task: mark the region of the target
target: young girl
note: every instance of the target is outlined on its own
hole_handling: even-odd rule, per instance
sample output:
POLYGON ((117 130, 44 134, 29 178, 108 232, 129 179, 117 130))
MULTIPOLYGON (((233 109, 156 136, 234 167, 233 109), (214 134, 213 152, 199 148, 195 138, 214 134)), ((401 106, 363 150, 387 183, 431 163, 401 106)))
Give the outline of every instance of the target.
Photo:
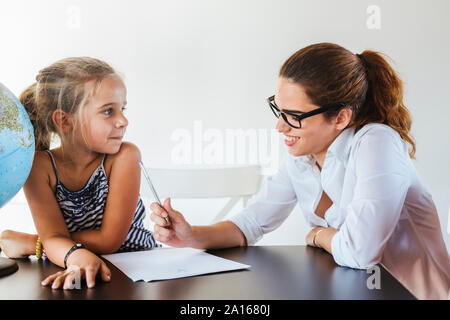
POLYGON ((126 103, 126 88, 120 76, 105 62, 90 57, 63 59, 40 71, 35 82, 23 92, 20 98, 29 115, 35 129, 36 152, 30 175, 23 189, 31 210, 38 235, 33 235, 8 231, 2 232, 2 250, 12 258, 38 253, 41 244, 51 262, 67 269, 45 279, 41 284, 59 288, 72 288, 78 271, 85 277, 88 287, 94 287, 97 273, 105 281, 110 281, 110 271, 105 264, 96 254, 107 254, 123 251, 150 249, 157 245, 151 232, 144 228, 145 209, 139 196, 140 178, 140 152, 136 146, 123 140, 128 121, 124 114, 126 103), (59 134, 61 147, 49 150, 52 133, 59 134))

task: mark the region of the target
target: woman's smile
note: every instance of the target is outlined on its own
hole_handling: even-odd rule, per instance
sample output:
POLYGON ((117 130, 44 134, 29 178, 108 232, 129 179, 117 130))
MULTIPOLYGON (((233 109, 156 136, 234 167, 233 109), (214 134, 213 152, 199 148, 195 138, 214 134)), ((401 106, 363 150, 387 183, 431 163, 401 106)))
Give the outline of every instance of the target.
POLYGON ((287 146, 291 147, 291 146, 295 145, 300 138, 300 137, 295 136, 291 136, 285 135, 286 139, 285 137, 285 142, 287 146))

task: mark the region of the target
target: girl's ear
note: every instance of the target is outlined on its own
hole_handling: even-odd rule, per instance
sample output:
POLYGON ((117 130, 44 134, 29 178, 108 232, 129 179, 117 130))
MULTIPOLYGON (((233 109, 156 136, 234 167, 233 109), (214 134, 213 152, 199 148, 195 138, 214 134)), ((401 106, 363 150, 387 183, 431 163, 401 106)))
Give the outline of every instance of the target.
POLYGON ((52 115, 52 120, 57 129, 58 129, 63 133, 70 133, 73 129, 73 120, 71 115, 67 113, 62 110, 55 110, 52 115))
POLYGON ((349 107, 345 107, 339 111, 339 113, 335 119, 335 123, 336 129, 341 130, 345 129, 348 126, 352 119, 352 111, 349 107))

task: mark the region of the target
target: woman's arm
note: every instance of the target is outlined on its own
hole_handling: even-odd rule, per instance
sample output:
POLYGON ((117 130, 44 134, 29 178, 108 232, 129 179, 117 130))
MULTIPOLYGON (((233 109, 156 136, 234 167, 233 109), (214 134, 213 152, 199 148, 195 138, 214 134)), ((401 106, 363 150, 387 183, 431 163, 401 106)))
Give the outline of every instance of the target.
POLYGON ((76 232, 70 234, 71 238, 76 242, 83 243, 90 250, 98 254, 108 254, 117 252, 124 241, 130 229, 139 198, 140 182, 140 167, 141 155, 139 149, 134 145, 125 141, 121 147, 119 152, 114 156, 108 183, 109 185, 109 190, 102 222, 101 228, 97 230, 87 230, 76 232))
POLYGON ((163 209, 156 203, 152 203, 150 207, 152 211, 151 218, 155 223, 154 232, 155 239, 174 247, 215 248, 224 248, 229 247, 251 245, 258 241, 263 235, 277 228, 288 216, 292 211, 298 201, 290 180, 286 163, 276 175, 268 178, 263 182, 257 195, 252 203, 238 215, 227 221, 220 222, 209 226, 190 226, 179 212, 172 209, 169 198, 164 202, 163 209), (163 218, 168 213, 173 224, 169 228, 163 218))
POLYGON ((409 169, 409 161, 407 148, 396 133, 384 130, 383 131, 367 132, 361 139, 355 155, 355 166, 356 184, 352 201, 346 208, 347 216, 339 231, 333 236, 331 243, 331 251, 336 262, 340 265, 355 268, 365 269, 379 262, 384 248, 397 225, 410 184, 409 169))
POLYGON ((191 247, 201 249, 223 248, 247 245, 245 236, 235 224, 229 221, 219 222, 213 225, 205 226, 192 226, 186 221, 181 213, 173 209, 171 205, 171 198, 165 200, 162 208, 156 203, 152 203, 150 207, 152 211, 150 218, 155 223, 154 234, 155 239, 168 245, 175 247, 191 247), (164 218, 168 215, 170 218, 170 227, 164 218))
POLYGON ((306 237, 306 243, 307 245, 322 248, 328 252, 328 253, 332 254, 331 245, 333 237, 339 230, 330 227, 326 228, 322 227, 316 227, 311 230, 306 237))
POLYGON ((242 232, 235 224, 230 221, 223 221, 207 226, 194 226, 193 230, 195 242, 196 244, 192 247, 199 248, 206 248, 211 249, 220 248, 224 248, 240 246, 247 246, 246 238, 242 232))

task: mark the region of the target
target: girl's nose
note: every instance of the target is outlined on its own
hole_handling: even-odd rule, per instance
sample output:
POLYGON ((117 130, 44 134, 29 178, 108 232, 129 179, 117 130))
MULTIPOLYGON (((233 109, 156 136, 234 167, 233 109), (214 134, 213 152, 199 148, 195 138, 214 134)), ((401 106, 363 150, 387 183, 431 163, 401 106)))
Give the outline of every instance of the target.
POLYGON ((123 114, 119 116, 117 120, 115 126, 117 127, 115 128, 126 127, 128 125, 128 121, 126 117, 123 114))

